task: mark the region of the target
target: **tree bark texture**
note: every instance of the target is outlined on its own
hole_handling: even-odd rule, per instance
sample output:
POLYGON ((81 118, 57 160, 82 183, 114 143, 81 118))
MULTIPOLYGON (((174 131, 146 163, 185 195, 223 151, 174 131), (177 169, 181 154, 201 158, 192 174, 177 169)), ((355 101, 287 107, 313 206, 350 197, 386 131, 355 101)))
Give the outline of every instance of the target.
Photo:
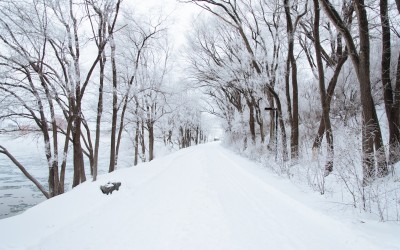
POLYGON ((325 168, 325 176, 332 172, 333 168, 334 151, 333 136, 333 132, 331 126, 329 114, 330 110, 329 105, 330 101, 328 99, 325 87, 325 77, 323 64, 322 60, 321 49, 320 37, 319 33, 320 19, 320 10, 318 0, 313 0, 314 4, 314 25, 313 30, 315 42, 314 42, 316 57, 318 72, 318 77, 320 93, 320 97, 322 109, 322 115, 325 129, 326 133, 327 147, 327 156, 325 168))
POLYGON ((154 122, 149 121, 147 125, 148 126, 148 130, 149 136, 148 134, 149 142, 149 161, 152 161, 154 158, 154 126, 154 122))
MULTIPOLYGON (((338 79, 339 75, 341 71, 342 67, 347 60, 348 57, 346 52, 345 55, 341 56, 335 68, 334 73, 328 85, 327 92, 326 102, 328 106, 328 107, 330 111, 330 106, 332 98, 338 79)), ((324 116, 321 116, 320 123, 318 130, 317 135, 314 140, 312 148, 314 149, 312 150, 317 150, 320 148, 322 139, 325 132, 324 116)))
POLYGON ((134 165, 135 167, 138 163, 139 147, 139 143, 140 123, 138 120, 136 123, 134 144, 134 165))
POLYGON ((85 173, 84 164, 83 153, 81 143, 81 125, 80 108, 80 104, 76 109, 75 114, 74 125, 72 129, 73 143, 73 161, 74 167, 73 184, 72 186, 74 187, 85 181, 86 181, 86 177, 85 173))
POLYGON ((368 22, 364 1, 362 0, 354 0, 354 5, 358 20, 359 47, 359 53, 357 50, 352 37, 349 31, 333 6, 328 0, 320 0, 325 12, 329 18, 343 36, 349 49, 349 54, 352 60, 358 80, 360 88, 362 111, 362 153, 363 175, 363 183, 366 185, 375 178, 375 156, 377 159, 378 171, 378 175, 383 176, 387 170, 387 166, 384 157, 384 150, 382 141, 382 137, 371 92, 370 65, 369 57, 370 53, 368 22))
POLYGON ((112 102, 112 116, 111 135, 110 156, 109 168, 109 172, 113 172, 115 170, 116 158, 116 137, 117 123, 118 109, 117 88, 117 73, 115 53, 116 48, 115 47, 115 43, 113 40, 113 36, 111 33, 111 39, 110 44, 111 52, 112 74, 112 97, 113 95, 112 102))
POLYGON ((286 76, 285 74, 287 100, 290 101, 290 92, 288 89, 289 75, 289 71, 291 71, 292 95, 292 102, 287 105, 292 107, 288 108, 288 112, 291 109, 291 116, 290 120, 291 126, 291 158, 293 161, 297 161, 299 156, 299 119, 298 94, 297 71, 297 67, 296 60, 294 56, 294 36, 295 28, 292 21, 290 10, 289 2, 288 0, 284 0, 284 7, 285 11, 287 28, 288 44, 288 53, 286 65, 286 76))
POLYGON ((381 75, 383 87, 383 92, 385 107, 386 115, 388 120, 389 136, 389 164, 394 164, 400 160, 399 155, 396 151, 398 148, 400 140, 400 122, 397 114, 397 120, 396 117, 396 113, 399 113, 399 109, 395 106, 395 95, 392 87, 390 70, 391 68, 391 49, 390 26, 388 12, 388 0, 380 0, 380 14, 382 33, 382 47, 381 70, 381 75))

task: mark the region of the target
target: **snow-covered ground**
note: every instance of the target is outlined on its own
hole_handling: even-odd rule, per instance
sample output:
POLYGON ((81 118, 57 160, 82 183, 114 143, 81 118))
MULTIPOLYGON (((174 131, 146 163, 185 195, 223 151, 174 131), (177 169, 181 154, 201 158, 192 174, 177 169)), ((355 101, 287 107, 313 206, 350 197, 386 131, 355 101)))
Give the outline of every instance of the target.
POLYGON ((362 222, 326 209, 320 196, 301 192, 288 181, 276 177, 260 166, 241 157, 224 148, 217 142, 189 148, 138 166, 119 170, 113 173, 102 175, 97 182, 87 182, 63 195, 44 202, 28 210, 20 215, 0 220, 0 249, 247 249, 400 249, 400 225, 393 223, 380 223, 366 220, 362 222), (101 193, 99 186, 110 181, 121 181, 122 187, 108 196, 101 193))
MULTIPOLYGON (((47 199, 42 194, 5 155, 0 155, 0 219, 15 215, 47 199)), ((0 144, 6 147, 25 167, 34 177, 38 179, 43 186, 48 187, 48 169, 44 152, 43 139, 34 135, 26 135, 19 137, 16 135, 0 135, 0 144)), ((106 133, 102 134, 99 159, 99 174, 108 172, 110 136, 106 133)), ((132 143, 128 140, 123 140, 121 144, 120 153, 120 159, 118 163, 118 168, 125 168, 133 165, 133 155, 132 157, 133 148, 132 143)), ((72 159, 72 149, 69 154, 70 158, 67 162, 65 190, 70 190, 73 172, 72 159)), ((86 170, 87 178, 90 179, 89 161, 86 161, 86 170)), ((161 155, 166 153, 164 148, 157 149, 157 155, 161 155)))

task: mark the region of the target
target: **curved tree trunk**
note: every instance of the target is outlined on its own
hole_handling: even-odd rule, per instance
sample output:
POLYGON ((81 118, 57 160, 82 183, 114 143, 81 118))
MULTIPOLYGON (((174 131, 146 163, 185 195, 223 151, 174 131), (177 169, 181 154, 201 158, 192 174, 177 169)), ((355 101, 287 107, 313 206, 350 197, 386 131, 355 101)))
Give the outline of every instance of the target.
POLYGON ((349 31, 333 6, 328 0, 319 0, 329 18, 343 36, 349 49, 349 54, 352 60, 357 76, 360 87, 361 102, 362 108, 362 148, 363 180, 363 184, 366 185, 375 178, 375 156, 377 159, 378 171, 378 175, 383 176, 387 170, 387 166, 383 156, 385 155, 383 145, 381 132, 371 92, 370 65, 369 57, 370 55, 369 32, 368 22, 365 4, 363 0, 354 0, 354 5, 358 19, 358 33, 360 40, 359 51, 358 53, 352 37, 349 31))
POLYGON ((51 198, 50 194, 45 189, 32 175, 30 175, 20 162, 4 147, 0 145, 0 153, 5 154, 21 171, 28 179, 32 181, 35 185, 42 193, 47 199, 51 198))
MULTIPOLYGON (((347 60, 348 56, 346 51, 345 53, 342 57, 341 55, 340 58, 338 62, 334 71, 334 73, 328 85, 327 91, 326 104, 328 105, 329 111, 332 98, 338 79, 338 77, 341 71, 342 67, 347 60)), ((318 130, 317 135, 314 140, 314 142, 312 148, 314 150, 316 150, 320 148, 322 139, 325 132, 324 116, 321 116, 320 123, 318 130)))
POLYGON ((291 8, 288 0, 284 0, 284 7, 285 11, 287 28, 288 44, 288 53, 286 65, 285 81, 286 83, 286 94, 288 101, 290 101, 289 80, 289 71, 291 71, 292 93, 292 103, 288 102, 288 109, 290 116, 290 108, 291 110, 291 115, 290 119, 291 127, 291 158, 295 163, 298 159, 299 155, 299 118, 298 95, 297 70, 297 65, 296 60, 294 56, 294 37, 295 33, 296 25, 301 17, 305 12, 296 18, 295 24, 293 24, 290 11, 291 8))
POLYGON ((325 77, 322 59, 320 44, 319 28, 320 24, 320 10, 318 0, 314 0, 314 25, 313 30, 315 42, 314 42, 316 57, 318 72, 320 95, 321 104, 322 108, 322 113, 323 121, 326 133, 327 145, 327 156, 325 168, 325 176, 329 175, 329 174, 333 169, 334 150, 333 137, 333 132, 331 126, 329 115, 330 108, 329 107, 329 102, 326 91, 325 86, 325 77))

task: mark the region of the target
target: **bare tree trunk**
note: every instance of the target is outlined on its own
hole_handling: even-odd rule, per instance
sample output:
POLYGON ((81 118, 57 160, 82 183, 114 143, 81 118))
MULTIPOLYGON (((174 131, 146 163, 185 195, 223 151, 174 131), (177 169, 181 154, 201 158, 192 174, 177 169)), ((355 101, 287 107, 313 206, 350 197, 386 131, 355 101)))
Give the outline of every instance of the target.
POLYGON ((285 93, 287 105, 287 109, 289 121, 289 124, 293 125, 292 119, 293 115, 292 114, 292 104, 290 90, 290 64, 289 53, 286 60, 285 75, 285 93))
POLYGON ((192 140, 191 136, 191 132, 190 129, 186 129, 186 136, 187 140, 186 138, 187 143, 187 147, 190 147, 191 145, 192 140))
POLYGON ((135 133, 134 150, 134 165, 135 167, 138 163, 139 146, 139 137, 140 129, 139 131, 140 124, 139 120, 137 120, 136 125, 135 133))
MULTIPOLYGON (((88 80, 83 84, 83 87, 81 87, 80 58, 80 46, 78 32, 78 21, 74 14, 73 5, 73 1, 71 0, 69 2, 69 13, 72 20, 73 26, 73 34, 70 33, 68 39, 70 52, 73 58, 74 76, 74 82, 75 86, 71 89, 72 95, 75 90, 75 95, 72 99, 71 104, 73 108, 74 125, 72 129, 73 145, 73 154, 74 172, 73 187, 74 187, 87 180, 86 179, 84 164, 83 153, 81 141, 82 105, 81 101, 84 93, 84 88, 87 84, 88 80)), ((88 74, 87 79, 91 77, 92 69, 90 69, 88 74)), ((97 64, 98 60, 98 56, 94 63, 92 68, 97 64)), ((70 28, 67 24, 66 27, 67 31, 70 32, 70 28)))
MULTIPOLYGON (((59 190, 58 189, 59 185, 58 166, 58 136, 53 99, 50 93, 49 87, 47 85, 45 76, 43 74, 43 64, 37 64, 31 63, 31 67, 38 73, 40 80, 41 85, 45 93, 47 102, 49 106, 50 115, 51 119, 51 128, 53 140, 53 154, 51 151, 50 144, 51 146, 49 131, 50 129, 47 124, 47 120, 43 111, 43 106, 40 110, 42 122, 42 130, 44 137, 46 156, 49 168, 48 185, 49 183, 49 194, 51 198, 59 194, 59 190)), ((42 49, 45 51, 45 48, 42 49)), ((42 106, 42 104, 39 105, 42 106)))
POLYGON ((118 162, 118 158, 120 145, 122 137, 122 132, 124 128, 124 123, 125 115, 128 104, 128 95, 126 95, 124 101, 124 105, 123 105, 121 114, 120 118, 120 122, 117 139, 116 150, 116 154, 115 163, 117 166, 118 162))
MULTIPOLYGON (((49 179, 52 178, 51 180, 52 184, 53 191, 52 196, 55 196, 60 194, 59 185, 59 161, 58 156, 59 158, 58 149, 58 136, 57 125, 55 117, 54 107, 52 102, 50 98, 50 105, 52 121, 52 127, 53 147, 53 156, 51 170, 52 174, 49 175, 49 179)), ((50 183, 49 181, 49 185, 50 187, 50 183)))
POLYGON ((73 124, 73 120, 72 117, 69 117, 68 122, 67 129, 65 135, 64 147, 63 156, 63 160, 61 165, 61 169, 59 187, 60 193, 64 193, 65 180, 65 176, 67 159, 70 137, 71 132, 73 124))
POLYGON ((400 0, 395 0, 397 9, 400 14, 400 0))
MULTIPOLYGON (((397 151, 399 147, 400 149, 400 54, 399 54, 397 62, 396 78, 395 85, 393 110, 395 110, 393 119, 395 123, 395 131, 394 135, 396 142, 394 145, 392 143, 392 147, 391 152, 395 152, 396 148, 396 144, 397 146, 397 151)), ((400 161, 400 153, 399 155, 398 153, 393 155, 392 161, 396 162, 400 161)))
MULTIPOLYGON (((396 75, 395 86, 395 90, 393 94, 393 118, 394 128, 393 143, 390 144, 389 153, 389 155, 390 163, 393 164, 399 161, 400 161, 400 155, 398 151, 400 147, 400 54, 398 55, 397 66, 396 75)), ((400 13, 400 0, 396 0, 396 4, 399 15, 400 13)))
MULTIPOLYGON (((290 119, 291 125, 291 159, 297 162, 299 155, 299 119, 298 96, 297 69, 297 65, 296 60, 294 56, 294 37, 296 26, 299 20, 306 12, 297 16, 295 23, 293 24, 291 16, 289 2, 288 0, 284 0, 284 6, 286 18, 287 27, 288 45, 288 53, 286 67, 286 75, 285 75, 287 99, 290 101, 290 95, 288 87, 289 77, 289 62, 291 67, 292 93, 292 103, 289 102, 288 105, 292 105, 292 115, 290 119)), ((288 107, 288 111, 290 110, 288 107)))
POLYGON ((281 103, 279 102, 277 102, 277 106, 278 118, 280 130, 282 147, 282 157, 283 161, 287 161, 288 159, 287 139, 286 131, 283 117, 281 103))
POLYGON ((154 122, 151 122, 151 121, 147 123, 149 135, 148 134, 149 142, 149 161, 152 161, 154 158, 154 122))
POLYGON ((113 38, 113 34, 115 26, 119 11, 120 4, 120 0, 115 3, 115 8, 110 8, 109 4, 104 4, 100 2, 90 1, 85 1, 88 18, 91 24, 93 33, 95 37, 96 44, 98 49, 98 60, 100 64, 100 71, 98 105, 97 109, 96 128, 95 144, 93 156, 91 160, 91 169, 93 177, 93 181, 96 181, 97 177, 98 169, 98 158, 99 150, 101 125, 101 121, 103 109, 103 96, 104 78, 106 58, 104 49, 108 41, 111 40, 113 46, 115 46, 113 38), (89 6, 92 7, 98 19, 96 22, 92 20, 92 16, 89 9, 89 6), (94 23, 98 24, 97 34, 95 31, 94 23), (113 12, 115 14, 113 18, 110 17, 113 12))
MULTIPOLYGON (((277 138, 275 138, 275 127, 277 126, 275 123, 275 116, 274 112, 269 112, 269 121, 270 119, 269 126, 269 139, 268 148, 274 148, 276 143, 277 143, 277 138)), ((275 108, 275 104, 274 102, 273 95, 268 90, 267 95, 267 99, 271 108, 275 108)), ((271 85, 272 87, 272 84, 271 85)))
POLYGON ((81 124, 80 109, 80 105, 77 104, 78 107, 75 107, 75 112, 74 117, 75 117, 74 121, 74 125, 72 129, 73 143, 73 156, 74 170, 73 183, 72 187, 74 187, 85 181, 86 181, 86 177, 85 173, 84 164, 83 153, 81 143, 81 124))
POLYGON ((320 99, 321 99, 322 113, 323 120, 326 133, 327 145, 327 156, 325 168, 325 176, 329 175, 330 172, 332 172, 333 168, 334 151, 333 136, 329 115, 330 110, 329 105, 330 100, 328 100, 325 87, 325 77, 322 59, 321 53, 320 42, 319 30, 320 22, 320 10, 318 0, 313 0, 314 4, 314 30, 313 28, 315 42, 314 42, 318 72, 319 79, 320 99))
POLYGON ((199 128, 200 127, 196 126, 196 131, 195 140, 195 144, 198 145, 199 143, 199 136, 200 136, 199 132, 199 128))
MULTIPOLYGON (((348 56, 347 57, 347 52, 345 52, 345 55, 341 56, 338 62, 334 71, 334 73, 328 85, 326 101, 327 104, 330 111, 330 106, 332 98, 338 79, 338 77, 341 71, 342 67, 347 60, 348 56)), ((316 150, 320 148, 322 139, 325 132, 324 116, 321 116, 320 123, 318 130, 317 135, 314 140, 314 142, 312 148, 314 150, 316 150)))
POLYGON ((117 74, 116 61, 116 57, 115 50, 116 52, 116 47, 114 39, 114 31, 115 25, 117 18, 119 12, 120 0, 118 0, 116 4, 114 21, 108 24, 108 28, 109 42, 111 50, 112 77, 112 84, 113 88, 112 90, 113 96, 112 119, 111 137, 110 156, 109 172, 115 171, 116 161, 116 130, 118 110, 117 95, 117 74))
POLYGON ((288 159, 287 139, 286 131, 285 127, 284 118, 283 120, 282 106, 279 98, 276 92, 272 90, 270 90, 270 92, 274 97, 274 99, 276 103, 276 110, 278 118, 278 122, 280 130, 281 139, 282 149, 282 157, 283 161, 287 161, 288 159))
POLYGON ((103 109, 103 89, 104 85, 105 63, 106 59, 104 53, 102 53, 102 57, 99 62, 100 64, 100 74, 99 85, 98 100, 97 111, 96 124, 95 139, 94 156, 92 170, 93 168, 93 181, 97 181, 98 167, 98 161, 99 151, 100 139, 101 125, 101 121, 103 109))
POLYGON ((183 128, 181 125, 179 129, 180 137, 179 143, 180 149, 181 149, 185 147, 185 145, 184 140, 185 142, 183 128))
POLYGON ((399 154, 395 152, 399 145, 400 137, 399 128, 400 122, 398 118, 396 120, 396 115, 399 111, 395 105, 395 98, 392 87, 391 80, 390 72, 391 64, 391 47, 390 28, 388 12, 388 0, 380 0, 380 13, 382 32, 382 52, 381 69, 381 73, 383 88, 383 93, 385 104, 385 108, 388 121, 389 133, 389 164, 394 164, 400 160, 398 155, 399 154))
POLYGON ((39 94, 33 84, 33 81, 29 72, 25 67, 26 75, 31 85, 39 107, 39 111, 41 124, 40 128, 42 132, 45 148, 45 152, 47 163, 49 170, 48 180, 49 190, 49 196, 52 197, 58 194, 58 172, 56 168, 58 168, 58 146, 57 139, 58 139, 57 131, 57 127, 56 123, 55 118, 54 108, 51 95, 45 79, 43 73, 43 69, 41 64, 36 64, 32 62, 30 65, 39 76, 40 83, 45 93, 47 102, 49 106, 51 119, 51 130, 53 133, 53 142, 57 143, 57 144, 53 145, 54 154, 52 156, 50 136, 49 131, 50 130, 44 109, 44 106, 39 94))
POLYGON ((296 161, 297 159, 298 161, 299 153, 299 116, 298 99, 298 95, 297 74, 297 67, 296 62, 294 57, 293 55, 291 66, 292 64, 292 76, 293 106, 292 112, 293 118, 292 116, 291 137, 291 159, 296 161))
POLYGON ((255 143, 256 139, 255 130, 255 124, 254 111, 254 107, 252 103, 248 101, 247 103, 249 108, 249 126, 251 135, 252 143, 255 143))
POLYGON ((111 136, 110 155, 109 172, 113 172, 115 170, 116 158, 116 140, 117 118, 118 113, 117 92, 117 71, 116 66, 115 49, 116 51, 113 35, 111 34, 111 38, 110 42, 111 52, 112 74, 112 87, 113 87, 112 91, 113 95, 112 110, 112 117, 111 136))
POLYGON ((261 143, 264 143, 265 139, 264 125, 263 118, 261 112, 261 110, 259 105, 259 101, 257 102, 252 95, 252 102, 254 103, 255 115, 256 121, 259 126, 260 134, 261 143))
POLYGON ((362 111, 362 148, 363 154, 362 158, 363 166, 363 183, 366 185, 375 178, 375 162, 374 157, 376 156, 378 160, 378 167, 379 175, 384 175, 387 169, 387 166, 383 156, 385 155, 383 146, 382 137, 371 92, 370 65, 369 57, 370 53, 368 22, 364 1, 362 0, 354 0, 354 5, 358 19, 358 32, 360 39, 360 48, 358 53, 352 37, 349 31, 333 6, 328 0, 320 0, 321 3, 326 13, 332 22, 342 34, 349 49, 349 54, 352 60, 356 72, 360 87, 362 111))
POLYGON ((366 10, 364 0, 355 0, 355 9, 359 20, 358 24, 359 28, 360 42, 359 69, 358 71, 359 75, 361 98, 361 102, 363 106, 364 130, 364 137, 365 145, 362 146, 366 149, 364 157, 364 162, 366 166, 365 172, 367 173, 364 183, 370 179, 372 179, 374 175, 374 165, 368 165, 374 162, 373 155, 369 155, 369 151, 376 154, 375 155, 377 159, 378 171, 378 176, 384 176, 388 174, 388 172, 380 127, 377 116, 375 107, 372 96, 371 90, 370 67, 370 51, 367 13, 366 10), (371 134, 373 138, 373 145, 370 144, 371 134), (369 147, 375 145, 375 151, 369 147))
POLYGON ((144 123, 142 120, 141 125, 141 143, 142 155, 141 159, 142 157, 142 162, 146 162, 146 156, 145 139, 144 133, 145 131, 144 127, 144 123))

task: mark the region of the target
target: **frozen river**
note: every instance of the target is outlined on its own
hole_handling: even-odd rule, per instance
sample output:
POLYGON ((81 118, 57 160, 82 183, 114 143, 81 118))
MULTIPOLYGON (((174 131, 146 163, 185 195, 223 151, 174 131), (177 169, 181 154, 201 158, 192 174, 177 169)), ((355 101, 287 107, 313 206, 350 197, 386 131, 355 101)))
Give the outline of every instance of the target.
MULTIPOLYGON (((4 155, 0 153, 0 219, 15 215, 22 212, 46 199, 31 181, 27 179, 17 167, 4 155)), ((47 188, 48 169, 43 151, 43 143, 40 139, 29 136, 17 138, 9 136, 0 135, 0 144, 6 147, 10 153, 12 153, 33 176, 39 180, 39 182, 47 188)), ((122 143, 119 163, 118 167, 123 168, 128 167, 133 165, 131 144, 129 142, 122 143)), ((104 136, 104 140, 102 140, 99 157, 99 174, 108 172, 108 137, 104 136)), ((69 159, 67 166, 66 177, 66 190, 71 189, 72 171, 72 159, 69 159)), ((86 171, 88 180, 90 180, 89 164, 86 162, 86 171)))

